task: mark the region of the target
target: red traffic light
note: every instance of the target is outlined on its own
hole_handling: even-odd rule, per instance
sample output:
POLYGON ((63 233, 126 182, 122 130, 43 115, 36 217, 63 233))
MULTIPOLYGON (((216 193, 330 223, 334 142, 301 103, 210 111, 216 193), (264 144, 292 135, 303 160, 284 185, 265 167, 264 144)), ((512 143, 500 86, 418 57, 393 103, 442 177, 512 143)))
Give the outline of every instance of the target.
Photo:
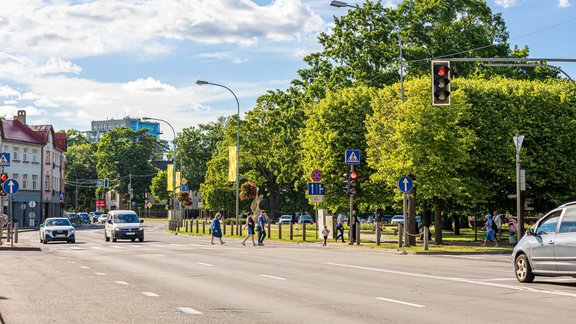
POLYGON ((447 66, 443 66, 438 70, 437 75, 442 76, 443 76, 448 73, 449 69, 447 66))
POLYGON ((7 173, 3 173, 1 174, 0 175, 0 179, 2 182, 8 180, 8 175, 7 173))
POLYGON ((349 175, 349 179, 352 180, 357 180, 358 178, 358 174, 355 172, 350 172, 349 175))

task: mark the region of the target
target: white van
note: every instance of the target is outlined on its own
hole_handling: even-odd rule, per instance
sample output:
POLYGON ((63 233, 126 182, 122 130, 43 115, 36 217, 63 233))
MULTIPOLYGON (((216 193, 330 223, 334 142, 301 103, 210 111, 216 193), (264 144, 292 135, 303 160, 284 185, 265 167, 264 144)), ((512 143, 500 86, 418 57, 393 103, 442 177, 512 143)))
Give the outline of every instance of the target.
POLYGON ((134 211, 128 210, 113 210, 109 211, 105 226, 105 241, 108 242, 111 238, 114 243, 119 239, 130 239, 133 243, 137 238, 140 242, 144 242, 144 230, 141 224, 143 222, 134 211))

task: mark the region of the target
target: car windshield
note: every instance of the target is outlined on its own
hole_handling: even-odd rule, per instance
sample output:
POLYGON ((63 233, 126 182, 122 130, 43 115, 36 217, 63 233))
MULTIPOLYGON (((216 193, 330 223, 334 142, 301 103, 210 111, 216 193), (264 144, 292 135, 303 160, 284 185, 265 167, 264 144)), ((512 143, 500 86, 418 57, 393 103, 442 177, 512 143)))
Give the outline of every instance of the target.
POLYGON ((290 219, 291 217, 292 216, 288 216, 284 215, 285 216, 281 216, 281 218, 286 219, 290 219))
POLYGON ((139 221, 139 219, 137 215, 131 214, 118 214, 120 215, 115 215, 115 222, 118 223, 138 223, 139 221))
POLYGON ((311 219, 311 216, 301 216, 302 219, 311 219))
POLYGON ((46 226, 71 226, 69 220, 65 219, 50 219, 46 220, 46 226))

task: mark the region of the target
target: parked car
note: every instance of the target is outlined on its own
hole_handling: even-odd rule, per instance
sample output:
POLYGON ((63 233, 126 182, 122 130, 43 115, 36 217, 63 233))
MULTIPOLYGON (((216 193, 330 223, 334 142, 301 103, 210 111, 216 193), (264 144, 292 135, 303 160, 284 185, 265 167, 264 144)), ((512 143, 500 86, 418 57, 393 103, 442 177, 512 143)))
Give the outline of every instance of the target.
POLYGON ((382 215, 382 223, 385 224, 391 224, 391 221, 393 217, 393 215, 382 215))
POLYGON ((39 234, 41 243, 46 244, 52 241, 65 241, 68 243, 75 243, 75 230, 68 218, 61 217, 57 218, 47 218, 40 226, 39 234))
POLYGON ((283 215, 279 218, 278 223, 279 224, 287 224, 294 223, 294 219, 292 215, 283 215))
POLYGON ((97 223, 98 221, 99 216, 103 214, 100 212, 90 212, 89 214, 91 222, 93 223, 97 223))
POLYGON ((138 215, 134 211, 128 210, 113 210, 108 213, 108 215, 105 226, 105 240, 107 243, 111 239, 113 243, 120 239, 130 239, 133 243, 137 238, 140 242, 144 242, 144 229, 142 226, 143 220, 139 219, 138 215))
POLYGON ((101 224, 105 224, 106 222, 106 221, 108 214, 101 214, 98 218, 98 223, 101 224))
POLYGON ((72 212, 67 212, 66 211, 65 216, 71 223, 75 223, 78 224, 81 222, 79 222, 77 214, 72 212))
POLYGON ((303 215, 298 218, 298 223, 301 224, 303 223, 314 224, 314 222, 313 218, 309 215, 303 215))
POLYGON ((527 232, 517 244, 514 249, 512 255, 514 270, 517 280, 524 283, 532 282, 536 276, 569 276, 576 277, 576 232, 576 202, 572 202, 560 206, 554 209, 538 220, 527 232))
MULTIPOLYGON (((404 216, 402 215, 394 215, 391 220, 390 223, 392 225, 397 225, 401 223, 403 224, 404 222, 404 216)), ((419 226, 420 226, 422 222, 422 218, 420 215, 416 215, 416 221, 418 225, 419 226)))
POLYGON ((90 224, 91 222, 91 220, 89 214, 85 212, 79 212, 81 213, 77 213, 77 220, 79 223, 80 224, 90 224))

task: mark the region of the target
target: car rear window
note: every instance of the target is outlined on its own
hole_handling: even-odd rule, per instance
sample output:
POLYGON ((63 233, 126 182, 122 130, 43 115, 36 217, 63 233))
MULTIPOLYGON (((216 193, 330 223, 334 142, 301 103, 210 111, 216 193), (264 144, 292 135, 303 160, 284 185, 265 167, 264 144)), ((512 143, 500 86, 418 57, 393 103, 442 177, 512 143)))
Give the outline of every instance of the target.
POLYGON ((564 215, 561 223, 559 232, 561 233, 565 233, 576 232, 576 208, 568 208, 565 213, 564 215))

